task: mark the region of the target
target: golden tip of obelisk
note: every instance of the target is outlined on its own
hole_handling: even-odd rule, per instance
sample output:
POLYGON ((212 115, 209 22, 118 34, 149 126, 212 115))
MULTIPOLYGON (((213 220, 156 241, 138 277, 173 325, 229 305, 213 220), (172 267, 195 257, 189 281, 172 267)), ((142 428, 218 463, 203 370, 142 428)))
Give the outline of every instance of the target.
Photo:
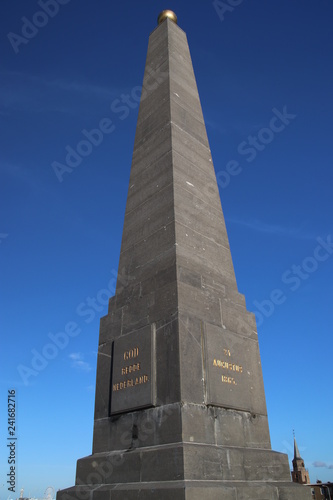
POLYGON ((165 10, 161 12, 158 17, 158 25, 162 23, 164 20, 168 18, 177 24, 177 16, 173 11, 169 10, 165 10))

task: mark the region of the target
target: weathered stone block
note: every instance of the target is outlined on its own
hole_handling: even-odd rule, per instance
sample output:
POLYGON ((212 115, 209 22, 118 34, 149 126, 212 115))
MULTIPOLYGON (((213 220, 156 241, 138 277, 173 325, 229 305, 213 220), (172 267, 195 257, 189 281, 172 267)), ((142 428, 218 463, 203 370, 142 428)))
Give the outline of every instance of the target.
POLYGON ((188 134, 189 134, 209 149, 209 144, 204 123, 203 118, 199 118, 193 114, 188 110, 179 105, 177 101, 171 99, 171 119, 173 124, 178 126, 188 134))
POLYGON ((179 480, 184 478, 183 451, 183 446, 173 446, 171 447, 165 447, 158 450, 150 450, 143 454, 142 455, 141 481, 145 482, 160 481, 158 482, 179 480))
POLYGON ((145 202, 147 198, 162 190, 171 183, 173 178, 172 171, 172 156, 171 151, 167 153, 154 163, 149 165, 144 169, 134 175, 131 175, 129 186, 126 210, 126 212, 133 210, 138 206, 145 202))
POLYGON ((98 350, 97 365, 96 385, 95 402, 95 420, 102 418, 108 417, 110 409, 110 391, 111 369, 111 365, 112 345, 110 341, 109 343, 101 345, 98 350))

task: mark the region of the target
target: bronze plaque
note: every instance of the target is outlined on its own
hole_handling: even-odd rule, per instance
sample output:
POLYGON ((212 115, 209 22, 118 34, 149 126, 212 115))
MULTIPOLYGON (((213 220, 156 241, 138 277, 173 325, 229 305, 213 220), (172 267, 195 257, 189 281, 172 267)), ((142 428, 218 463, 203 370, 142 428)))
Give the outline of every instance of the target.
POLYGON ((150 326, 137 332, 126 335, 115 340, 113 344, 112 367, 111 396, 111 415, 119 413, 131 411, 136 409, 154 406, 155 392, 154 388, 155 336, 154 328, 150 326))

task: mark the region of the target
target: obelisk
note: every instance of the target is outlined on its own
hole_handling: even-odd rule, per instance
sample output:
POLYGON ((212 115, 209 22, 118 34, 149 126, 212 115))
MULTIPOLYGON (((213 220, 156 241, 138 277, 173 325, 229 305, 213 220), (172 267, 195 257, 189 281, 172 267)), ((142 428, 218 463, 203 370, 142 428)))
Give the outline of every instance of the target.
POLYGON ((296 500, 310 497, 305 489, 291 482, 287 456, 271 450, 270 440, 255 317, 246 308, 244 296, 238 292, 223 213, 186 35, 178 25, 176 14, 165 10, 158 18, 158 26, 150 35, 132 162, 119 265, 119 277, 115 296, 110 299, 108 315, 101 319, 97 371, 93 448, 91 456, 78 460, 75 486, 57 493, 57 500, 212 499, 243 500, 247 499, 296 500))

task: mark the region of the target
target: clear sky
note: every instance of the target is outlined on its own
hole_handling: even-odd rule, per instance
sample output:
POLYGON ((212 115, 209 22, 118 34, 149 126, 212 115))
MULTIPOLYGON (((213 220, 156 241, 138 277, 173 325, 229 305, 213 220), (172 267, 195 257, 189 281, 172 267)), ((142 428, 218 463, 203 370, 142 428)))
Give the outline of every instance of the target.
POLYGON ((0 441, 1 499, 7 499, 7 392, 15 388, 17 405, 17 494, 23 486, 26 494, 42 497, 47 486, 62 488, 74 484, 76 460, 91 453, 96 359, 100 316, 106 315, 107 295, 113 295, 116 276, 138 108, 136 101, 132 100, 125 120, 110 109, 113 103, 142 83, 149 33, 155 28, 158 12, 167 7, 177 12, 180 25, 187 33, 222 200, 239 290, 245 294, 248 308, 256 313, 273 450, 291 453, 293 428, 312 480, 333 480, 332 383, 332 304, 333 280, 332 174, 333 5, 331 0, 253 0, 225 1, 228 11, 206 0, 126 2, 61 0, 43 16, 42 1, 7 0, 0 3, 0 25, 1 221, 0 232, 1 278, 1 346, 0 441), (113 121, 113 128, 82 157, 70 158, 73 166, 58 177, 53 167, 55 162, 65 164, 66 154, 85 140, 84 132, 97 128, 105 117, 113 121))

